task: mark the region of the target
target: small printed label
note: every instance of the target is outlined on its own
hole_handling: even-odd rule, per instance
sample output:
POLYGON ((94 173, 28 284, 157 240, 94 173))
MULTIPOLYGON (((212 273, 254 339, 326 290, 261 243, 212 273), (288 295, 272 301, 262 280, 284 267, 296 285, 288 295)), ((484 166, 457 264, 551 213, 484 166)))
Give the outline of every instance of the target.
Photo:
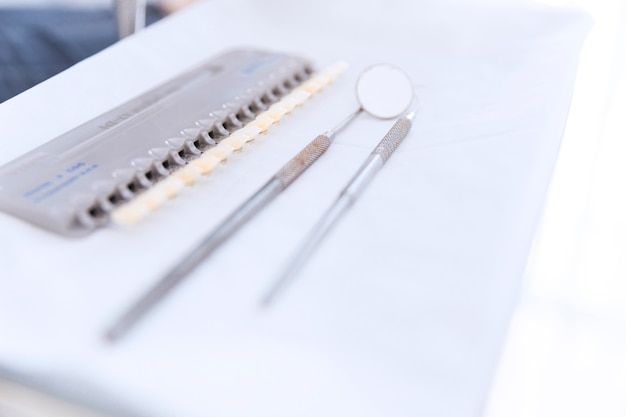
POLYGON ((80 161, 68 167, 63 171, 35 186, 22 194, 22 197, 36 204, 41 202, 54 195, 74 183, 82 177, 87 175, 98 168, 98 164, 90 164, 80 161))

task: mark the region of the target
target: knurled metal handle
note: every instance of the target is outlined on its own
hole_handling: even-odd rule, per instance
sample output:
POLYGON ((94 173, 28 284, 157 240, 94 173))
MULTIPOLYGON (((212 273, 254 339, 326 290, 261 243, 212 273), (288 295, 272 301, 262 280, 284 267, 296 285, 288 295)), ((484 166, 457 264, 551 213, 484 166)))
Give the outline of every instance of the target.
POLYGON ((284 188, 286 188, 327 150, 331 143, 331 138, 326 134, 321 134, 314 139, 274 175, 274 178, 279 180, 284 188))
POLYGON ((411 122, 407 117, 402 117, 397 121, 383 138, 371 154, 377 154, 381 156, 385 163, 398 146, 407 135, 411 127, 411 122))

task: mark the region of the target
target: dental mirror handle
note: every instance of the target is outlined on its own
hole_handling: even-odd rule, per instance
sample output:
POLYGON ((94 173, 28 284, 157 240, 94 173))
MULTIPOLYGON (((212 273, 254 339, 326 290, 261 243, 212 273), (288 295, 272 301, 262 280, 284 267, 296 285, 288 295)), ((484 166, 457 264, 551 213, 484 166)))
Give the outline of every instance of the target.
POLYGON ((328 232, 337 221, 351 206, 383 166, 398 146, 407 135, 411 127, 415 112, 411 111, 396 122, 375 148, 332 205, 313 228, 300 247, 296 254, 270 290, 262 300, 262 305, 269 306, 279 294, 292 280, 328 232))

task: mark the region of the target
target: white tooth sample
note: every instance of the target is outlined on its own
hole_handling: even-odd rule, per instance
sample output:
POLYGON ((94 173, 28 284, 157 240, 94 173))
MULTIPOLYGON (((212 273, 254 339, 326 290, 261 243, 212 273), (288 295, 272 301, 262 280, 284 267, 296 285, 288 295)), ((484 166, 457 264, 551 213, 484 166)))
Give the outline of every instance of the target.
POLYGON ((274 104, 267 110, 268 115, 273 118, 277 123, 287 112, 288 114, 289 110, 281 101, 274 104))
POLYGON ((322 72, 312 78, 312 81, 321 85, 324 86, 328 85, 332 80, 332 78, 330 74, 326 72, 322 72))
POLYGON ((302 104, 302 102, 298 96, 292 92, 281 100, 281 103, 287 108, 288 112, 290 112, 296 107, 302 104))
POLYGON ((228 156, 232 154, 233 150, 234 150, 233 147, 222 141, 216 146, 210 150, 211 155, 213 155, 217 157, 221 161, 225 161, 228 157, 228 156))
POLYGON ((223 140, 222 143, 225 143, 229 145, 236 151, 241 150, 244 144, 253 140, 258 134, 262 132, 262 129, 251 123, 233 133, 231 136, 223 140))
POLYGON ((211 172, 215 166, 216 166, 222 161, 218 157, 213 155, 209 151, 199 158, 190 163, 196 166, 200 170, 203 175, 205 175, 211 172))
POLYGON ((140 200, 142 204, 146 207, 151 211, 154 211, 161 207, 161 206, 168 198, 163 189, 156 186, 146 191, 144 194, 139 196, 137 200, 140 200))
POLYGON ((149 209, 138 199, 123 206, 122 206, 111 213, 111 217, 113 221, 119 224, 136 224, 140 221, 149 213, 149 209))
POLYGON ((294 103, 296 107, 302 105, 311 95, 310 93, 304 90, 300 89, 296 89, 286 96, 285 98, 294 103))
POLYGON ((222 143, 225 143, 232 147, 234 151, 236 151, 241 150, 243 146, 246 142, 248 137, 244 135, 237 133, 240 131, 237 131, 227 138, 222 141, 222 143))
POLYGON ((201 170, 196 166, 189 164, 177 170, 172 175, 178 178, 186 185, 190 185, 194 184, 197 178, 202 175, 201 170))
POLYGON ((241 136, 245 137, 246 142, 250 142, 251 141, 263 131, 258 127, 250 123, 243 128, 238 131, 241 136))
POLYGON ((330 66, 327 70, 323 71, 330 76, 333 81, 335 79, 344 72, 347 68, 347 64, 344 62, 340 62, 330 66))
POLYGON ((157 187, 161 187, 164 193, 169 200, 177 196, 178 194, 185 186, 184 182, 180 179, 174 176, 169 176, 156 185, 157 187))
POLYGON ((276 120, 270 116, 267 112, 262 112, 264 113, 259 114, 251 124, 256 127, 260 129, 261 129, 261 133, 266 131, 270 126, 276 122, 276 120))
POLYGON ((321 80, 315 78, 311 78, 302 85, 302 89, 311 93, 312 94, 314 94, 320 91, 325 85, 321 80))

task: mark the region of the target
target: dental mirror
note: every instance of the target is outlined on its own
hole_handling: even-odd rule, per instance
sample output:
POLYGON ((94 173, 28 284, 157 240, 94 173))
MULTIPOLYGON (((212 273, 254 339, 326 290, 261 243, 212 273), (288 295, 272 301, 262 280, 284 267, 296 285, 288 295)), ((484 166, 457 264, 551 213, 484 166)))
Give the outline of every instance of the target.
POLYGON ((356 88, 357 97, 362 108, 369 114, 378 118, 385 119, 395 118, 408 109, 413 100, 413 85, 408 75, 402 69, 390 64, 376 64, 365 69, 361 74, 358 80, 356 88))
POLYGON ((362 112, 366 112, 372 116, 381 119, 391 119, 399 116, 409 108, 414 99, 414 88, 411 80, 407 74, 397 66, 387 63, 373 64, 361 72, 356 84, 356 94, 360 107, 355 112, 333 129, 326 132, 332 138, 337 132, 345 127, 362 112))

